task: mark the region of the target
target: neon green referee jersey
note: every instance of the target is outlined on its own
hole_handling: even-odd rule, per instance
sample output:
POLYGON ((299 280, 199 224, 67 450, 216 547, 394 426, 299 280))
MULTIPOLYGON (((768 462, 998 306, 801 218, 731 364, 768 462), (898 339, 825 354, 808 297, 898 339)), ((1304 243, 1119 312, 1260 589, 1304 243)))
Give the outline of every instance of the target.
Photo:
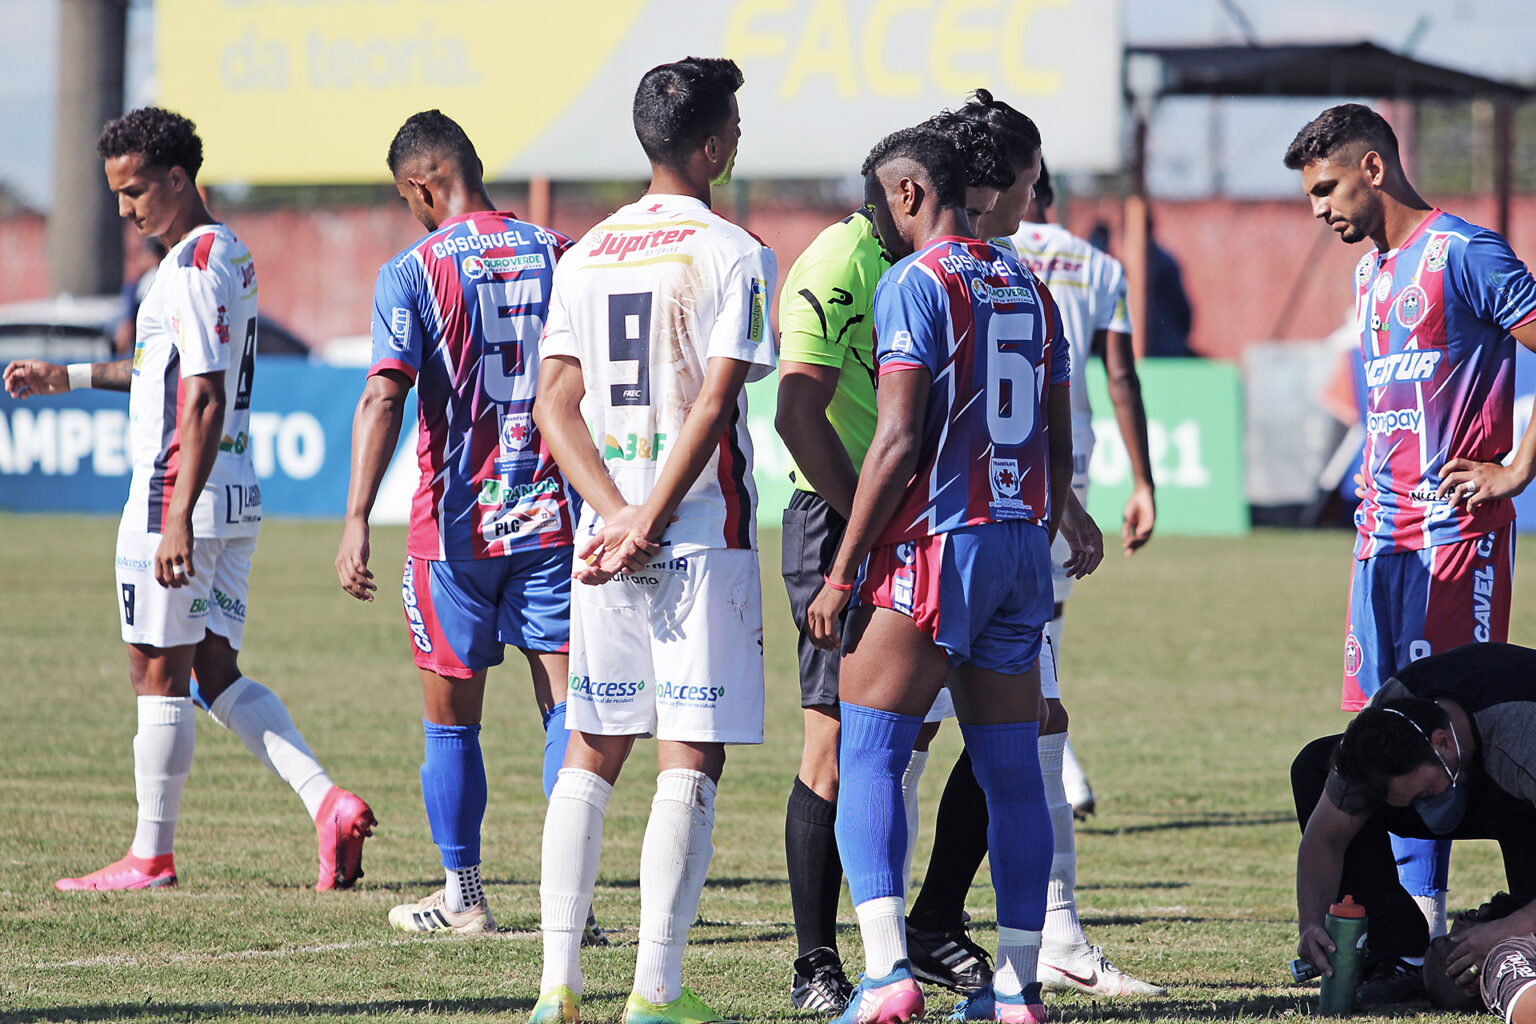
MULTIPOLYGON (((856 469, 860 469, 873 438, 876 418, 873 301, 876 284, 890 265, 879 243, 869 213, 861 209, 823 230, 789 269, 779 300, 780 362, 796 362, 840 368, 836 391, 827 408, 827 420, 840 438, 856 469)), ((798 489, 815 492, 797 467, 791 477, 798 489)))

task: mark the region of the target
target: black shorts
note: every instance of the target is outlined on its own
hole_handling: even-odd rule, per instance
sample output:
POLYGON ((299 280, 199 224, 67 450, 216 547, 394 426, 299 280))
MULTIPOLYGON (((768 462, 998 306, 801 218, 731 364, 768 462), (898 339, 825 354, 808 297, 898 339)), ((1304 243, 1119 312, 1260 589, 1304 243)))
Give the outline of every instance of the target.
POLYGON ((1516 1000, 1523 995, 1528 999, 1536 997, 1526 992, 1536 983, 1536 936, 1524 935, 1504 939, 1495 945, 1485 960, 1479 972, 1481 994, 1488 1010, 1509 1022, 1516 1000))
POLYGON ((838 670, 842 652, 817 649, 811 642, 806 632, 806 618, 809 605, 823 585, 824 577, 834 558, 846 527, 846 521, 820 496, 797 488, 784 512, 781 542, 781 566, 793 620, 799 632, 797 647, 803 707, 834 706, 838 703, 838 670))

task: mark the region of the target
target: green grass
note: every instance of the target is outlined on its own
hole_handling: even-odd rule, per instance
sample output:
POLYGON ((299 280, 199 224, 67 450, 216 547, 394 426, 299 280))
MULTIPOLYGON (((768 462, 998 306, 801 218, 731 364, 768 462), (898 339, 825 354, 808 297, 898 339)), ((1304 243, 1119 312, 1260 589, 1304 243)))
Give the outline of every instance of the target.
MULTIPOLYGON (((485 870, 501 935, 477 940, 424 940, 391 933, 386 910, 441 883, 419 796, 420 701, 394 590, 404 533, 380 529, 373 539, 382 600, 366 607, 341 594, 331 567, 338 530, 334 523, 270 522, 257 557, 243 668, 279 693, 332 777, 370 800, 382 823, 365 854, 366 877, 352 893, 315 894, 313 832, 296 797, 205 716, 178 834, 179 889, 147 893, 56 894, 51 882, 120 857, 134 828, 131 747, 135 715, 112 603, 111 562, 115 523, 105 519, 3 516, 0 561, 0 766, 0 1022, 332 1018, 522 1019, 538 993, 541 732, 520 660, 493 671, 483 739, 492 795, 484 831, 485 870)), ((1071 601, 1062 666, 1073 736, 1096 789, 1101 812, 1078 830, 1080 907, 1091 937, 1131 972, 1168 984, 1169 998, 1134 1002, 1052 998, 1054 1020, 1207 1020, 1311 1014, 1316 987, 1290 985, 1283 966, 1293 954, 1295 825, 1287 781, 1288 761, 1306 740, 1343 725, 1337 704, 1349 562, 1348 535, 1260 532, 1242 541, 1161 537, 1132 561, 1113 558, 1071 601)), ((768 680, 767 742, 732 750, 718 803, 714 858, 684 970, 687 981, 715 1008, 748 1021, 815 1021, 786 1007, 794 944, 781 838, 784 802, 798 761, 800 721, 791 630, 778 577, 776 534, 764 531, 768 680)), ((633 971, 639 846, 653 786, 653 746, 639 744, 609 811, 596 907, 616 946, 585 952, 584 1021, 618 1021, 633 971)), ((1503 883, 1492 845, 1462 844, 1452 867, 1452 907, 1475 905, 1503 883)), ((958 743, 952 725, 941 732, 924 782, 920 873, 931 841, 931 815, 958 743)), ((1536 638, 1536 565, 1518 574, 1513 638, 1536 638)), ((978 937, 990 945, 996 918, 985 871, 970 900, 978 937)), ((841 935, 849 964, 860 963, 856 928, 841 935)), ((947 995, 931 990, 933 1010, 948 1007, 947 995)))

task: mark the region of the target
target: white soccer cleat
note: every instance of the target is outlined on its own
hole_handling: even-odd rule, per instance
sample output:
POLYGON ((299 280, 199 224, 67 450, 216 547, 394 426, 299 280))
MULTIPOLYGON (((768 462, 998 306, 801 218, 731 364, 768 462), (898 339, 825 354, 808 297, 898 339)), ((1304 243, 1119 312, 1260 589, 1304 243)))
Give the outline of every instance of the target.
POLYGON ((388 916, 390 925, 398 931, 421 933, 477 934, 493 932, 497 929, 484 898, 462 912, 453 912, 447 908, 444 890, 440 889, 418 902, 399 905, 391 909, 388 916))
POLYGON ((1081 945, 1063 950, 1042 948, 1036 975, 1044 991, 1081 993, 1103 996, 1167 996, 1166 988, 1129 976, 1110 962, 1100 946, 1081 945))

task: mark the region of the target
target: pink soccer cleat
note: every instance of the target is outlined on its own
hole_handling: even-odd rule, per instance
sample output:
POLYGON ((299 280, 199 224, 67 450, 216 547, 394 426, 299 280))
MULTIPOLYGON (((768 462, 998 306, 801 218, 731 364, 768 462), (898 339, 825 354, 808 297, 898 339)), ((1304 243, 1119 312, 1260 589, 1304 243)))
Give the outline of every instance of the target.
POLYGON ((863 976, 850 997, 846 1009, 832 1024, 904 1024, 911 1019, 924 1017, 925 1007, 923 992, 915 980, 908 960, 902 959, 897 962, 886 976, 874 980, 863 976))
POLYGON ((362 875, 361 862, 363 840, 372 834, 372 827, 378 823, 369 806, 359 797, 334 785, 324 798, 316 818, 319 859, 319 872, 315 890, 320 891, 351 888, 362 875))
POLYGON ((130 890, 175 886, 178 881, 171 853, 144 859, 135 855, 131 851, 121 859, 82 877, 57 879, 55 886, 59 891, 97 891, 130 890))

